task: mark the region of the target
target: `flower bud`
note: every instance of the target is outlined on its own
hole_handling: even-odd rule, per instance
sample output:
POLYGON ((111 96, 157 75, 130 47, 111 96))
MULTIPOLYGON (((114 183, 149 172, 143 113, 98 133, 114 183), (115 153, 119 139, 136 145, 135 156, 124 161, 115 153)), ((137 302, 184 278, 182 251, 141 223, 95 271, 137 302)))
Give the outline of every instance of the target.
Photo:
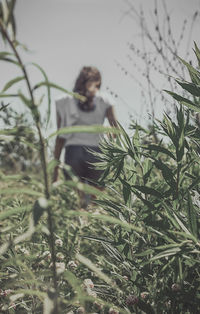
POLYGON ((64 246, 63 245, 63 241, 60 239, 56 239, 55 242, 56 245, 60 247, 64 246))
POLYGON ((181 290, 181 288, 179 284, 175 283, 174 284, 173 283, 171 287, 172 291, 175 291, 176 292, 181 290))
POLYGON ((84 314, 85 312, 85 311, 84 307, 79 307, 76 312, 78 314, 84 314))
POLYGON ((60 260, 64 260, 64 255, 60 252, 59 251, 56 255, 57 259, 60 260))
POLYGON ((77 264, 72 260, 73 261, 69 261, 67 265, 69 268, 77 268, 77 264))
POLYGON ((128 306, 132 306, 137 304, 139 300, 137 299, 139 298, 134 295, 129 295, 126 299, 126 303, 128 306))
POLYGON ((146 299, 148 297, 149 293, 147 292, 142 292, 140 295, 142 299, 146 299))
POLYGON ((110 308, 108 313, 111 314, 119 314, 119 311, 113 308, 110 308))
POLYGON ((87 288, 88 287, 92 289, 93 287, 94 289, 94 285, 91 279, 85 279, 83 282, 84 286, 87 288))

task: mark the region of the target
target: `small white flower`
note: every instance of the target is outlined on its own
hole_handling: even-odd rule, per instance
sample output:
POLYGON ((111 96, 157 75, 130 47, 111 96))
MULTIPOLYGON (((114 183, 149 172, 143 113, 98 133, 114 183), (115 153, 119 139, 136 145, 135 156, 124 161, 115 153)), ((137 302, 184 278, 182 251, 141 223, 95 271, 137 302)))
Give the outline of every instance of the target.
POLYGON ((64 260, 65 257, 64 256, 61 252, 58 252, 56 255, 57 259, 60 260, 64 260))
POLYGON ((25 248, 20 248, 20 251, 26 255, 29 256, 30 254, 30 252, 25 248))
POLYGON ((83 283, 86 288, 90 288, 90 289, 94 288, 94 284, 91 279, 85 279, 83 282, 83 283))
POLYGON ((64 272, 65 270, 65 263, 63 262, 57 262, 56 265, 56 270, 57 274, 60 274, 64 272))
POLYGON ((78 314, 84 314, 85 312, 85 311, 84 307, 79 307, 76 312, 78 314))
POLYGON ((38 202, 41 208, 42 208, 46 209, 48 206, 48 202, 46 198, 40 197, 38 200, 38 202))
POLYGON ((8 296, 11 292, 12 293, 13 290, 9 289, 5 290, 1 290, 0 288, 0 295, 6 297, 4 296, 8 296))
POLYGON ((12 303, 13 303, 18 299, 23 297, 24 295, 24 293, 19 293, 14 295, 13 295, 9 297, 12 303))
POLYGON ((51 259, 51 255, 50 251, 44 251, 42 255, 42 257, 44 257, 48 259, 51 259))
POLYGON ((16 304, 15 303, 11 303, 9 307, 8 308, 8 309, 12 309, 12 307, 15 311, 16 307, 16 304))
POLYGON ((40 266, 45 266, 45 262, 46 261, 42 260, 37 264, 40 266))
POLYGON ((113 308, 110 308, 109 310, 109 314, 119 314, 119 311, 113 308))
POLYGON ((15 249, 16 251, 20 251, 21 248, 20 245, 15 245, 15 249))
POLYGON ((72 260, 68 262, 67 266, 71 268, 77 268, 77 264, 72 260))
POLYGON ((60 247, 64 246, 63 245, 63 241, 60 239, 56 239, 55 242, 56 245, 60 247))

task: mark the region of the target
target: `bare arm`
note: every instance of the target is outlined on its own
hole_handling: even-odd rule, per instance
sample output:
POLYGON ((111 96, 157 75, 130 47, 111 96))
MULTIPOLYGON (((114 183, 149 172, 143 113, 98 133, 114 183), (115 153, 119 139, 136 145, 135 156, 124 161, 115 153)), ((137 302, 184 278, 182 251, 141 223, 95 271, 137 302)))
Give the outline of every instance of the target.
MULTIPOLYGON (((108 119, 110 126, 118 128, 117 120, 115 114, 113 106, 111 106, 107 109, 106 114, 106 116, 108 119)), ((116 134, 112 134, 112 137, 115 138, 116 138, 116 134)))
POLYGON ((117 128, 118 127, 117 122, 117 121, 114 110, 113 106, 111 106, 107 109, 106 113, 106 117, 107 117, 110 124, 112 126, 117 128))

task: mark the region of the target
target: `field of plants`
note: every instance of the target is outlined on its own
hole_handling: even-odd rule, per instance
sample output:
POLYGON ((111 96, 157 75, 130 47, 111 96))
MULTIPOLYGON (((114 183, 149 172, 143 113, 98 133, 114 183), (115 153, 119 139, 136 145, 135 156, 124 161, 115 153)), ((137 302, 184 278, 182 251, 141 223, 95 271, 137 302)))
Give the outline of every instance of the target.
POLYGON ((18 52, 19 43, 10 37, 6 21, 0 18, 0 29, 2 37, 11 50, 0 52, 1 62, 10 62, 21 69, 22 75, 6 83, 0 94, 1 101, 0 116, 6 127, 0 131, 0 313, 33 313, 54 314, 97 313, 101 314, 144 313, 150 314, 171 313, 200 313, 200 169, 199 165, 200 141, 199 117, 200 111, 200 50, 194 42, 197 67, 181 59, 182 64, 188 70, 190 81, 176 79, 176 83, 185 91, 185 97, 170 91, 165 91, 174 99, 176 106, 176 115, 173 119, 165 113, 161 121, 155 120, 151 128, 147 130, 133 121, 129 123, 134 135, 130 137, 119 123, 119 130, 98 126, 65 128, 44 137, 43 123, 48 127, 51 111, 51 89, 55 88, 70 93, 65 89, 49 81, 47 75, 39 65, 32 63, 43 74, 44 80, 32 87, 27 70, 18 52), (116 138, 106 136, 101 145, 100 163, 95 166, 105 169, 99 184, 105 184, 104 192, 82 183, 73 175, 71 181, 65 181, 61 170, 67 166, 60 162, 60 180, 52 184, 53 170, 59 163, 49 156, 49 142, 60 133, 80 132, 116 132, 116 138), (41 121, 40 104, 36 103, 35 90, 45 89, 49 108, 46 121, 41 121), (5 100, 10 97, 18 97, 32 116, 33 127, 29 122, 25 114, 18 114, 5 100), (77 190, 97 196, 84 211, 80 206, 77 190), (9 94, 9 88, 21 80, 27 87, 28 95, 19 90, 14 94, 9 94))

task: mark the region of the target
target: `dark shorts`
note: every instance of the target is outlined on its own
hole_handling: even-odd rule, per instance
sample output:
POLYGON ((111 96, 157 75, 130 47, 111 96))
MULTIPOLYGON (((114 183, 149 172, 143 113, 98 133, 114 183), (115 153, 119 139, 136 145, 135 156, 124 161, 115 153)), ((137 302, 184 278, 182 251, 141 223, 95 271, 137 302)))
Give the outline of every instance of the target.
MULTIPOLYGON (((97 170, 94 165, 91 165, 91 163, 99 162, 100 161, 97 156, 91 153, 86 149, 89 149, 95 152, 101 152, 99 148, 99 147, 90 146, 70 145, 65 147, 65 163, 71 166, 73 173, 81 179, 81 181, 86 182, 89 184, 96 185, 97 181, 100 177, 103 172, 103 170, 97 170)), ((64 170, 64 174, 66 179, 69 181, 70 177, 66 170, 64 170)))

